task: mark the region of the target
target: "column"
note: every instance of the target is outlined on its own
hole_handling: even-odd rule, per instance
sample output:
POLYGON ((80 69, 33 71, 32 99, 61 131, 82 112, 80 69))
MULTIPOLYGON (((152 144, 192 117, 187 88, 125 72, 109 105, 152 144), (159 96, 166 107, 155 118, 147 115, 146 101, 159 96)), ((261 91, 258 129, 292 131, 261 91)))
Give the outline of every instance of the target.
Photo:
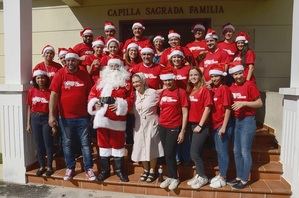
POLYGON ((5 70, 5 83, 0 85, 0 129, 2 145, 3 161, 3 177, 4 181, 16 183, 26 183, 25 171, 26 173, 26 167, 35 161, 32 137, 32 135, 27 134, 25 130, 26 124, 26 92, 31 75, 32 55, 32 0, 3 0, 4 22, 4 52, 5 56, 4 60, 5 70))

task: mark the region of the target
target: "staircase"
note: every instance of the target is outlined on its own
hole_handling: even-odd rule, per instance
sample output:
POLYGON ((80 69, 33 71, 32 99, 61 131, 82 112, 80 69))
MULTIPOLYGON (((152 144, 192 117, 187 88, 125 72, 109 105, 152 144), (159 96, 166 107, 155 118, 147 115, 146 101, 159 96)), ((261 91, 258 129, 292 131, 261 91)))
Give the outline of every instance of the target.
MULTIPOLYGON (((50 177, 38 177, 34 174, 37 170, 36 164, 29 168, 26 173, 27 181, 30 183, 52 185, 88 189, 130 193, 150 195, 186 197, 221 198, 289 198, 291 195, 291 186, 281 177, 282 173, 282 166, 279 161, 280 149, 276 141, 273 129, 264 126, 257 129, 252 151, 253 161, 253 165, 250 178, 250 184, 245 188, 241 190, 234 190, 228 185, 219 189, 215 189, 211 188, 207 185, 198 190, 191 189, 187 184, 187 180, 193 177, 195 173, 193 165, 179 165, 178 170, 181 182, 178 188, 174 191, 165 190, 159 187, 160 182, 157 180, 152 183, 141 182, 139 178, 143 170, 142 166, 131 162, 127 156, 125 165, 130 181, 126 183, 120 182, 118 177, 114 174, 102 183, 98 182, 91 182, 86 179, 84 171, 82 169, 82 158, 76 159, 76 175, 72 181, 64 181, 63 178, 65 171, 64 161, 62 157, 54 157, 53 167, 57 171, 50 177)), ((213 149, 207 148, 202 155, 205 162, 206 173, 210 179, 218 173, 216 153, 213 149)), ((228 178, 234 178, 235 171, 232 151, 230 154, 231 160, 228 174, 228 178)), ((94 169, 97 174, 99 168, 96 148, 94 145, 93 150, 94 169)), ((164 173, 168 169, 164 166, 164 173)), ((128 146, 128 151, 131 151, 128 146)))

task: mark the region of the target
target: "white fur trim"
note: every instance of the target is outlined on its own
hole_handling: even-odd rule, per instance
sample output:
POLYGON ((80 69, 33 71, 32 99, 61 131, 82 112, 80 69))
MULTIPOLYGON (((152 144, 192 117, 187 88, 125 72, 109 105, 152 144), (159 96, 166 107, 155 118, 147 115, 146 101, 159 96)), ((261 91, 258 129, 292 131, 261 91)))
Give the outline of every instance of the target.
POLYGON ((226 29, 233 29, 231 30, 235 31, 235 27, 233 25, 229 24, 230 25, 227 25, 223 27, 223 31, 226 29))
POLYGON ((227 74, 228 73, 219 70, 213 69, 215 70, 209 70, 209 75, 217 75, 226 76, 227 74))
POLYGON ((233 74, 240 71, 244 71, 244 69, 243 65, 237 65, 229 69, 229 74, 233 74))
POLYGON ((116 29, 114 25, 112 25, 108 24, 110 25, 105 25, 104 28, 104 30, 108 30, 112 29, 115 30, 116 29))
POLYGON ((114 157, 124 157, 126 152, 125 148, 117 149, 112 148, 112 154, 110 154, 114 157))
POLYGON ((139 46, 135 43, 131 43, 127 46, 127 50, 129 50, 131 48, 136 48, 138 51, 139 46))
POLYGON ((99 147, 99 156, 102 157, 108 157, 112 155, 112 148, 105 148, 99 147))
POLYGON ((42 70, 35 70, 33 73, 33 77, 40 76, 38 75, 43 75, 47 76, 47 72, 46 72, 42 70))
POLYGON ((119 46, 119 41, 117 39, 113 38, 112 38, 108 40, 106 44, 107 48, 109 46, 111 42, 116 42, 119 46))
POLYGON ((61 50, 58 55, 59 59, 60 58, 64 56, 69 52, 65 50, 61 50))
POLYGON ((180 39, 181 38, 179 34, 174 32, 173 33, 169 33, 168 35, 168 39, 172 38, 173 37, 179 38, 180 39))
POLYGON ((145 28, 141 23, 137 22, 132 25, 132 29, 134 29, 136 27, 141 27, 142 29, 146 29, 145 28))
POLYGON ((170 74, 161 74, 160 77, 161 80, 167 80, 174 79, 177 77, 172 73, 168 73, 170 74))
POLYGON ((72 59, 73 58, 79 60, 80 60, 80 58, 78 54, 74 53, 67 53, 65 56, 66 61, 68 59, 72 59))
POLYGON ((95 129, 100 128, 104 128, 113 130, 118 131, 125 131, 126 127, 126 121, 112 120, 104 116, 100 110, 96 112, 94 120, 93 127, 95 129))
POLYGON ((97 98, 92 98, 88 103, 88 105, 87 110, 90 115, 95 115, 96 113, 97 112, 93 110, 94 105, 98 102, 99 102, 99 99, 97 98))
POLYGON ((165 40, 164 37, 163 37, 159 35, 155 37, 154 36, 153 42, 154 42, 159 39, 163 41, 165 40))
POLYGON ((45 47, 43 50, 42 54, 44 55, 46 52, 46 51, 50 50, 54 52, 55 52, 55 49, 51 46, 47 46, 49 47, 45 47))
POLYGON ((212 39, 210 38, 217 40, 218 40, 218 36, 216 34, 208 33, 207 35, 206 33, 205 40, 212 39))
POLYGON ((89 29, 85 30, 82 34, 83 35, 89 34, 93 34, 93 31, 89 29))
POLYGON ((104 46, 104 42, 101 40, 97 40, 92 42, 92 47, 94 47, 98 45, 104 46))
POLYGON ((122 61, 119 59, 118 59, 112 58, 114 59, 109 59, 107 65, 109 66, 117 64, 117 65, 122 66, 123 66, 123 61, 122 61))
POLYGON ((176 50, 172 51, 168 56, 168 59, 171 59, 173 56, 178 55, 184 58, 185 57, 182 51, 178 50, 176 50))
POLYGON ((128 105, 127 101, 122 98, 116 98, 115 105, 117 106, 116 115, 121 116, 125 116, 127 114, 128 110, 128 105))
POLYGON ((237 36, 235 40, 235 42, 241 41, 245 41, 243 42, 248 43, 248 40, 244 37, 246 36, 237 36))
POLYGON ((142 48, 140 52, 142 53, 140 54, 149 53, 154 54, 154 52, 152 48, 146 47, 144 48, 142 48))

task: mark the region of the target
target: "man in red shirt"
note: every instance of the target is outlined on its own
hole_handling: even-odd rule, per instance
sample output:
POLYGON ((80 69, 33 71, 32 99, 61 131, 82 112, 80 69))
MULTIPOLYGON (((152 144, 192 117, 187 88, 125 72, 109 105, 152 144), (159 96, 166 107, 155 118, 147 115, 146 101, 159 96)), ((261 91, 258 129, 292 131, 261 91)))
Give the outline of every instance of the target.
POLYGON ((223 25, 223 27, 222 31, 224 38, 224 40, 218 43, 218 47, 221 49, 222 49, 227 52, 230 57, 231 60, 230 61, 232 60, 237 50, 236 43, 235 45, 234 38, 235 28, 231 23, 227 23, 223 25))
POLYGON ((93 54, 92 41, 93 43, 93 32, 91 28, 84 28, 80 33, 81 38, 82 36, 83 42, 78 44, 73 47, 73 49, 79 56, 81 60, 84 60, 86 55, 93 54))
POLYGON ((123 62, 119 59, 110 59, 106 67, 101 72, 99 81, 94 85, 89 94, 88 111, 91 115, 95 115, 93 124, 93 128, 97 130, 97 140, 99 148, 101 171, 98 177, 98 181, 103 181, 110 176, 110 170, 109 159, 111 155, 114 159, 115 165, 115 172, 122 182, 129 182, 128 176, 123 171, 123 162, 125 151, 124 145, 125 143, 125 135, 127 115, 132 107, 134 99, 132 88, 130 81, 130 74, 124 67, 123 62))
POLYGON ((70 48, 65 57, 67 64, 65 67, 57 72, 54 77, 50 87, 51 92, 49 104, 49 124, 52 128, 58 126, 58 124, 56 116, 59 114, 59 124, 62 135, 64 157, 66 162, 67 169, 63 180, 71 180, 75 173, 75 159, 74 152, 72 149, 72 143, 77 137, 81 144, 81 149, 83 157, 85 172, 88 180, 93 181, 96 179, 92 168, 93 166, 88 130, 89 122, 89 116, 87 110, 87 98, 92 85, 92 82, 87 72, 79 69, 79 63, 80 59, 78 54, 77 54, 70 48), (59 112, 57 113, 57 107, 58 105, 59 112))

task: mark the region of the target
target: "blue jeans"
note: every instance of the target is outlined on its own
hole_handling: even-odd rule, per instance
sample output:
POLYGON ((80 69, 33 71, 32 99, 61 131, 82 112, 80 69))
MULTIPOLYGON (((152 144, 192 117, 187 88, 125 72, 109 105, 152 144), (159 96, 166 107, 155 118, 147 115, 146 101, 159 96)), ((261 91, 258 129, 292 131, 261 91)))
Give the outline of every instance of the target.
POLYGON ((50 127, 48 124, 48 115, 46 114, 35 113, 31 113, 31 127, 36 147, 37 153, 37 157, 39 164, 40 167, 45 167, 45 158, 47 154, 47 167, 52 168, 53 154, 53 137, 51 133, 52 132, 50 127))
POLYGON ((256 121, 255 116, 248 116, 242 119, 235 119, 234 141, 234 154, 236 169, 237 174, 237 178, 239 178, 243 181, 248 181, 249 176, 252 164, 252 158, 251 154, 252 144, 255 134, 256 130, 256 121))
POLYGON ((229 164, 229 156, 228 152, 229 140, 232 138, 234 126, 232 118, 228 123, 226 129, 225 133, 221 136, 220 137, 218 133, 220 128, 216 129, 213 130, 212 133, 214 141, 215 148, 217 152, 217 156, 219 169, 220 175, 225 178, 226 178, 226 176, 229 164))
POLYGON ((59 120, 59 124, 61 129, 62 137, 62 143, 65 161, 68 169, 74 169, 75 167, 75 159, 74 152, 72 149, 72 140, 73 142, 76 136, 80 141, 81 145, 77 146, 81 146, 82 156, 83 154, 84 169, 87 170, 93 167, 91 152, 91 146, 90 142, 88 126, 89 126, 89 118, 80 118, 70 119, 60 118, 59 120))

